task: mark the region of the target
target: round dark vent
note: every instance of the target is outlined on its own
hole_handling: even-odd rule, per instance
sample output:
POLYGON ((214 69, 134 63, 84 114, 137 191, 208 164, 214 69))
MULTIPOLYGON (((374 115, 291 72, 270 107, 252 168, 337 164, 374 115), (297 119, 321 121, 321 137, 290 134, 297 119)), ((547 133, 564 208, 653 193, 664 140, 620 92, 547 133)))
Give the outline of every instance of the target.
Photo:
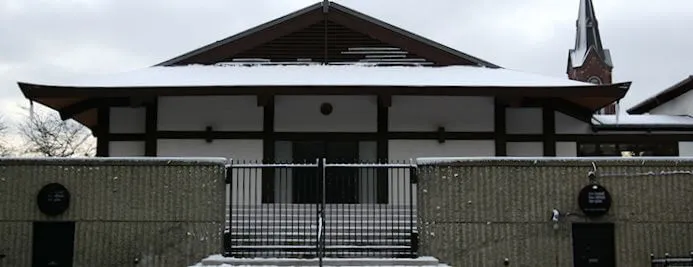
POLYGON ((324 115, 329 115, 333 112, 333 108, 332 104, 328 103, 322 103, 320 107, 320 112, 324 115))

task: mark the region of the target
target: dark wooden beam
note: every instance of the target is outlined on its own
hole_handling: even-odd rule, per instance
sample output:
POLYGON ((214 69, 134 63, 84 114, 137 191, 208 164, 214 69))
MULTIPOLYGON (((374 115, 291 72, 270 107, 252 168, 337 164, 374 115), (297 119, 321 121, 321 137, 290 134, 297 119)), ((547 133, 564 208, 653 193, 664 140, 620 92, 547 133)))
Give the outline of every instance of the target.
POLYGON ((273 96, 269 96, 264 106, 263 113, 263 159, 269 162, 274 162, 275 158, 275 144, 276 140, 274 131, 275 125, 275 100, 273 96))
POLYGON ((270 95, 262 94, 264 95, 258 95, 256 96, 257 100, 257 106, 260 107, 264 107, 266 106, 272 102, 273 97, 270 95))
POLYGON ((389 107, 388 108, 392 106, 392 95, 379 95, 378 98, 379 104, 385 107, 389 107))
POLYGON ((86 99, 56 110, 59 112, 61 120, 66 120, 70 119, 75 116, 90 109, 97 108, 101 103, 101 99, 86 99))
POLYGON ((543 152, 544 156, 551 157, 556 157, 556 140, 555 135, 556 129, 555 116, 555 112, 553 108, 547 105, 542 108, 542 133, 544 137, 543 142, 543 152))
POLYGON ((110 139, 110 107, 103 105, 98 107, 97 116, 97 123, 98 123, 96 128, 97 146, 96 157, 108 157, 110 153, 109 151, 110 139))
POLYGON ((498 98, 495 98, 494 103, 494 125, 495 155, 498 156, 507 156, 507 134, 506 115, 506 103, 502 100, 498 98))
MULTIPOLYGON (((617 85, 560 87, 518 87, 509 86, 505 87, 491 86, 362 86, 358 85, 348 86, 300 86, 296 85, 282 86, 184 86, 168 87, 81 87, 38 85, 26 85, 25 93, 28 98, 36 100, 42 97, 122 97, 145 96, 151 97, 162 96, 198 96, 221 95, 370 95, 418 95, 441 96, 493 96, 546 98, 595 97, 614 98, 614 102, 621 98, 628 90, 617 85)), ((571 102, 565 101, 574 105, 578 105, 571 102)))
POLYGON ((154 157, 157 156, 158 144, 157 138, 158 124, 158 100, 154 99, 154 100, 146 104, 145 109, 146 109, 145 128, 145 156, 150 156, 154 157))
MULTIPOLYGON (((391 102, 391 97, 385 96, 379 96, 377 103, 377 158, 380 162, 389 162, 389 138, 388 134, 389 128, 389 109, 391 102)), ((377 189, 377 203, 388 203, 389 197, 388 170, 384 169, 380 169, 377 174, 378 178, 376 183, 377 189)))
MULTIPOLYGON (((659 134, 653 133, 649 134, 645 133, 632 134, 620 133, 610 133, 608 134, 555 134, 555 141, 560 142, 575 142, 580 140, 614 142, 620 141, 627 142, 635 142, 655 140, 660 141, 693 141, 693 133, 673 133, 659 134)), ((344 140, 349 141, 378 141, 378 133, 372 133, 358 132, 354 133, 336 132, 279 132, 273 134, 274 140, 297 141, 323 140, 330 141, 344 140)), ((427 132, 387 132, 388 140, 424 140, 439 141, 439 131, 431 131, 427 132)), ((157 139, 204 140, 208 136, 205 130, 199 131, 157 131, 157 139)), ((445 132, 445 140, 486 140, 493 141, 497 139, 497 134, 493 132, 445 132)), ((251 132, 236 132, 221 131, 212 133, 213 139, 237 139, 264 140, 265 133, 261 131, 251 132)), ((508 142, 544 142, 544 134, 506 134, 504 139, 508 142)), ((145 141, 145 134, 119 133, 111 133, 108 139, 112 141, 145 141)))
POLYGON ((130 105, 130 100, 120 97, 122 98, 90 98, 83 100, 77 102, 69 105, 62 108, 56 109, 59 113, 62 120, 72 119, 73 117, 89 110, 99 108, 100 106, 115 107, 125 107, 130 105))
MULTIPOLYGON (((275 126, 275 99, 273 96, 269 96, 264 100, 263 113, 263 130, 262 134, 263 146, 263 161, 267 163, 275 163, 276 158, 275 151, 276 142, 277 140, 274 132, 275 126)), ((274 169, 265 169, 262 173, 262 194, 261 199, 263 203, 275 203, 275 197, 274 193, 276 190, 274 169)))

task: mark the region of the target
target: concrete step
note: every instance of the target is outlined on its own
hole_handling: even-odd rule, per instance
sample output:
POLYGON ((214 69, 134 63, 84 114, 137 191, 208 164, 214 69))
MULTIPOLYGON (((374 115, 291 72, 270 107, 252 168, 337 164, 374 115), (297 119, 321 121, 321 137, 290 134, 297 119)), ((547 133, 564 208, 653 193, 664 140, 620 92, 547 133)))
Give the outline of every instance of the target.
MULTIPOLYGON (((434 267, 447 266, 440 263, 436 258, 430 257, 421 257, 417 258, 323 258, 323 266, 407 266, 434 267)), ((213 255, 201 261, 197 266, 287 266, 319 266, 319 261, 317 258, 313 259, 277 258, 227 258, 220 255, 213 255)))

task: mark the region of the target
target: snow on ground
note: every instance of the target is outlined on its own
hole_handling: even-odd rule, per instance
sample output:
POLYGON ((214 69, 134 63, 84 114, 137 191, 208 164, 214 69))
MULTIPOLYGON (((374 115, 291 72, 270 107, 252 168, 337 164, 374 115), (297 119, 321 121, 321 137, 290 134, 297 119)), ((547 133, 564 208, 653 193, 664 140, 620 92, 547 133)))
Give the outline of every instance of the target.
MULTIPOLYGON (((238 258, 224 257, 221 255, 211 255, 204 259, 199 263, 189 267, 248 267, 257 266, 273 267, 312 266, 318 266, 318 259, 280 258, 238 258)), ((423 267, 451 267, 447 265, 439 263, 437 259, 433 257, 420 257, 415 259, 399 258, 323 258, 324 266, 350 266, 373 267, 381 266, 398 267, 416 266, 423 267)))
POLYGON ((111 87, 134 86, 144 87, 159 86, 334 86, 502 86, 562 87, 579 86, 595 86, 592 84, 575 81, 564 78, 552 77, 506 69, 496 69, 472 66, 424 67, 379 67, 351 65, 279 66, 257 66, 253 67, 235 66, 215 66, 190 65, 171 67, 151 67, 133 71, 114 74, 87 76, 65 80, 27 81, 23 82, 49 85, 87 87, 111 87))

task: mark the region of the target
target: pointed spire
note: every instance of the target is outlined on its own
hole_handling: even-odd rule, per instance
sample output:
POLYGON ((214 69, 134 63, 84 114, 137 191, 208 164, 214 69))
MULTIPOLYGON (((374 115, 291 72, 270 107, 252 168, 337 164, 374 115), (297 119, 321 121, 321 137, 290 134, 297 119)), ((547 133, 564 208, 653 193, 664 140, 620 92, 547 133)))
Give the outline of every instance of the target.
POLYGON ((609 50, 603 48, 597 20, 593 5, 592 0, 580 0, 580 4, 578 18, 576 22, 576 33, 575 48, 569 52, 573 68, 582 66, 590 50, 594 50, 609 67, 613 67, 610 55, 609 50))

